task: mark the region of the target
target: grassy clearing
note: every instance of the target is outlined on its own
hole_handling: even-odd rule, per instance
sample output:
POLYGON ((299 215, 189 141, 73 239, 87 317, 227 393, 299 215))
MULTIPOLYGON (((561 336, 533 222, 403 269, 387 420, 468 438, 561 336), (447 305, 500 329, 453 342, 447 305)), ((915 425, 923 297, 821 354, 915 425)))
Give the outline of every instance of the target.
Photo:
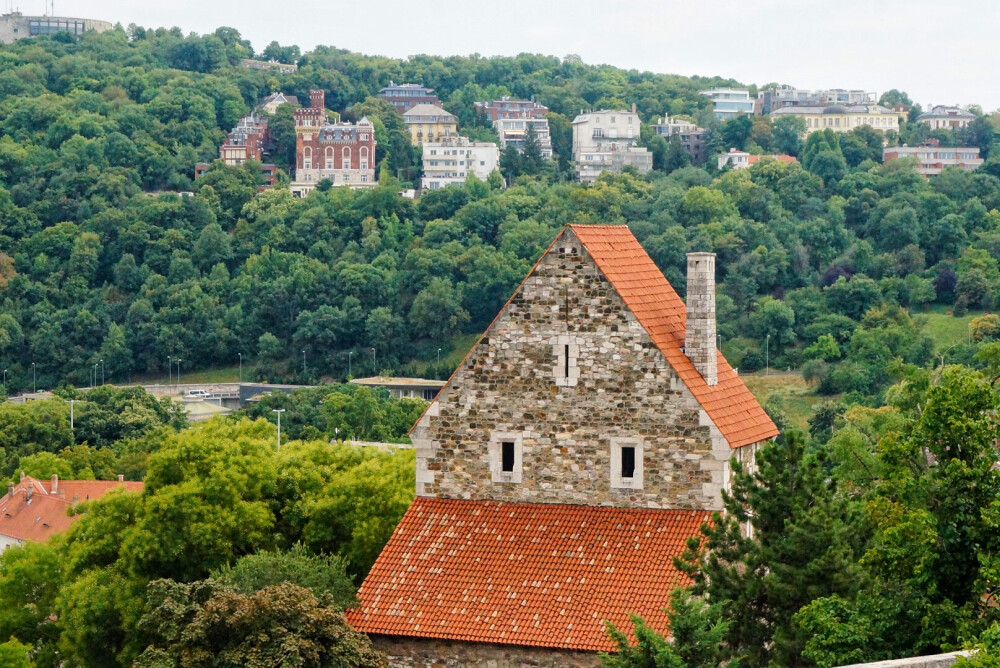
MULTIPOLYGON (((481 335, 479 334, 467 334, 456 337, 450 341, 448 346, 443 347, 441 363, 453 368, 458 366, 477 341, 481 335), (450 350, 447 354, 444 350, 450 350)), ((436 354, 430 359, 416 359, 412 360, 416 368, 416 372, 418 376, 425 376, 427 367, 436 362, 436 354)))
POLYGON ((952 346, 969 341, 969 323, 975 318, 981 316, 982 312, 971 312, 964 316, 956 317, 947 312, 945 308, 939 306, 926 313, 915 315, 916 320, 923 323, 922 331, 933 339, 936 351, 940 352, 952 346))
MULTIPOLYGON (((196 371, 186 372, 182 364, 180 382, 186 384, 239 382, 239 366, 214 368, 196 371)), ((167 380, 166 372, 159 374, 153 374, 141 376, 133 376, 133 382, 141 384, 164 384, 167 380)), ((176 366, 170 382, 177 383, 176 366)))
POLYGON ((813 414, 817 406, 836 397, 821 397, 812 393, 812 389, 798 373, 765 375, 760 373, 741 375, 742 380, 758 400, 762 403, 769 399, 785 413, 793 426, 808 431, 808 420, 813 414))

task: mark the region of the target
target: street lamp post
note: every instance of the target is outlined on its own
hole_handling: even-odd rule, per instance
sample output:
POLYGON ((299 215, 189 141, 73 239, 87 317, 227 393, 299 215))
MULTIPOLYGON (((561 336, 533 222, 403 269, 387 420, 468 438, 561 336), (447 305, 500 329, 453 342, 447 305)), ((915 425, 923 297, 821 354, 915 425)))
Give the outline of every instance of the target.
POLYGON ((171 385, 172 381, 172 357, 168 355, 168 381, 167 386, 171 385))
POLYGON ((239 382, 242 383, 242 353, 238 353, 239 359, 239 382))
POLYGON ((438 347, 437 352, 437 366, 440 366, 440 354, 442 349, 438 347))
POLYGON ((349 354, 349 368, 348 377, 349 379, 352 375, 352 356, 353 352, 349 350, 348 356, 349 354))
POLYGON ((373 365, 374 375, 378 376, 377 368, 376 355, 376 351, 374 347, 371 348, 372 351, 373 357, 373 365))
POLYGON ((102 359, 100 360, 101 368, 101 385, 105 385, 105 369, 104 360, 102 359))
POLYGON ((717 335, 718 341, 718 350, 721 351, 722 342, 722 338, 721 334, 719 334, 717 335))
POLYGON ((8 371, 9 370, 5 369, 3 371, 3 385, 4 393, 6 396, 7 392, 7 387, 6 378, 8 371))
POLYGON ((33 375, 33 393, 37 393, 36 370, 36 363, 33 362, 31 363, 33 375))
POLYGON ((96 373, 97 369, 99 363, 94 363, 91 369, 92 379, 91 388, 97 385, 97 377, 96 373))
POLYGON ((306 351, 302 349, 303 363, 303 377, 305 377, 306 373, 306 351))
POLYGON ((74 428, 74 407, 75 399, 70 399, 72 400, 67 400, 67 403, 70 403, 71 409, 71 416, 70 414, 71 422, 71 430, 75 429, 74 428))
POLYGON ((271 411, 277 414, 277 449, 280 450, 281 440, 281 415, 286 409, 274 409, 271 411))
POLYGON ((177 374, 176 378, 178 387, 180 384, 180 365, 182 360, 179 357, 176 361, 177 365, 177 374))
POLYGON ((770 336, 769 333, 766 337, 766 370, 765 375, 769 375, 769 340, 770 336))

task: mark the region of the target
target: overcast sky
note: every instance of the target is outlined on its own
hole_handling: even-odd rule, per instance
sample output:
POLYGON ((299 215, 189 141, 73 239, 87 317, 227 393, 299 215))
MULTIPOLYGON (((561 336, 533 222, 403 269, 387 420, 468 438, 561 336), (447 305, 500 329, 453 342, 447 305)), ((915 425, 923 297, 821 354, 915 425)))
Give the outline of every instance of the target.
MULTIPOLYGON (((988 111, 1000 108, 1000 3, 996 0, 825 0, 587 0, 417 1, 411 0, 168 0, 56 0, 55 13, 156 27, 163 26, 204 33, 223 25, 235 27, 259 50, 272 40, 300 46, 304 52, 321 43, 364 53, 401 57, 419 53, 442 55, 514 55, 523 51, 555 55, 579 54, 584 61, 667 73, 729 76, 748 84, 785 83, 804 88, 861 88, 880 93, 890 88, 903 89, 926 108, 927 104, 979 104, 988 111)), ((44 0, 12 0, 25 13, 43 13, 44 0)))

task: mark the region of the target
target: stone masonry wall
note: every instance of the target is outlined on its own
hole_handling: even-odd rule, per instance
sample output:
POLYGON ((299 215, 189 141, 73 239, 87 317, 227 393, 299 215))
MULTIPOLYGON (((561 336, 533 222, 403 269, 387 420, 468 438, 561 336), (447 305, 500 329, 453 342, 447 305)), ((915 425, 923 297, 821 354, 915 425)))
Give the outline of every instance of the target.
POLYGON ((562 668, 566 667, 595 668, 601 665, 597 653, 481 643, 471 643, 410 638, 379 636, 372 635, 374 647, 387 654, 390 668, 463 668, 467 666, 481 666, 485 668, 562 668))
POLYGON ((721 489, 729 482, 731 449, 569 229, 541 262, 480 344, 472 352, 411 434, 417 457, 417 494, 445 498, 685 509, 721 509, 721 489), (641 489, 620 489, 612 486, 612 441, 637 438, 643 452, 641 489), (491 441, 516 439, 520 445, 521 474, 496 483, 497 455, 491 456, 491 441))

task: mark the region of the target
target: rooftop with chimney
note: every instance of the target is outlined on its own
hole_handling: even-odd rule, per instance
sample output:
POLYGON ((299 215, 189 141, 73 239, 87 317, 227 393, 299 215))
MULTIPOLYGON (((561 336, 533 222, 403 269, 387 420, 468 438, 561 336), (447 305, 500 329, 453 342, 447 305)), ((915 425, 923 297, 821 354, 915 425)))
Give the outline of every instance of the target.
POLYGON ((555 239, 410 432, 417 458, 417 497, 359 591, 360 606, 348 614, 351 624, 371 637, 393 660, 419 662, 434 656, 465 665, 502 653, 527 665, 599 665, 598 652, 614 649, 604 630, 604 619, 626 627, 626 613, 637 613, 662 630, 668 593, 686 580, 671 562, 711 511, 722 509, 722 491, 730 485, 732 456, 751 467, 759 447, 778 433, 774 425, 715 346, 715 254, 689 253, 686 305, 626 226, 569 225, 555 239))
POLYGON ((47 482, 22 474, 19 483, 9 482, 6 494, 0 498, 0 552, 12 545, 19 545, 28 542, 44 542, 54 535, 68 529, 80 517, 71 511, 76 504, 100 498, 112 490, 142 491, 143 482, 124 481, 121 475, 114 481, 59 480, 58 475, 53 475, 47 482))

